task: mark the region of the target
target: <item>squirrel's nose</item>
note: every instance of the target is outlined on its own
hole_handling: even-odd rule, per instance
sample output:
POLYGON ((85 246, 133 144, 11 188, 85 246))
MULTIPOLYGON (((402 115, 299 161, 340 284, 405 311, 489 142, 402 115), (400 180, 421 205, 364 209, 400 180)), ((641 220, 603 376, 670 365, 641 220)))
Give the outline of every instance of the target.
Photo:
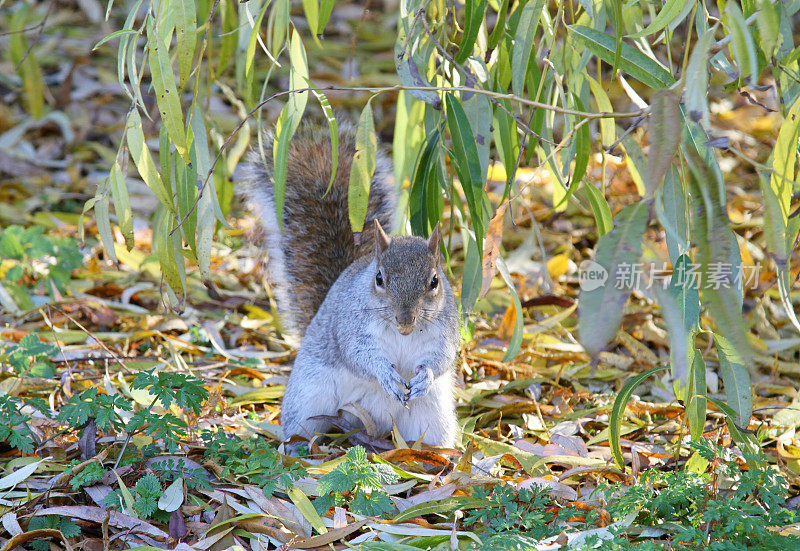
POLYGON ((410 334, 413 330, 416 319, 415 315, 408 313, 404 313, 396 315, 396 320, 398 327, 399 331, 404 335, 410 334))

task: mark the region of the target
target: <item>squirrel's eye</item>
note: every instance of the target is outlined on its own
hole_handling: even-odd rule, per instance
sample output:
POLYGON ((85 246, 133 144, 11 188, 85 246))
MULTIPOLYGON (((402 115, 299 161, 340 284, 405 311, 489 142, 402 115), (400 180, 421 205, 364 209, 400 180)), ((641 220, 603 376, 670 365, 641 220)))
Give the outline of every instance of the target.
POLYGON ((377 286, 382 287, 384 283, 382 273, 378 271, 375 277, 375 281, 377 286))
POLYGON ((430 289, 433 290, 437 288, 438 284, 438 276, 435 274, 434 274, 431 280, 430 285, 430 289))

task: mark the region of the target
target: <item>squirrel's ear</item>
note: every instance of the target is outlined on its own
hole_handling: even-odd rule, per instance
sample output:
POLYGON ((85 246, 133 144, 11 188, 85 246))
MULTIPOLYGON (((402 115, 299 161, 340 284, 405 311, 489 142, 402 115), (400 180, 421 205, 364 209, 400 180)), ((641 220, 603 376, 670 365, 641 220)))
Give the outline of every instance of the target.
POLYGON ((440 244, 440 225, 438 221, 429 238, 428 243, 428 247, 430 251, 437 259, 439 258, 440 244))
POLYGON ((379 221, 375 218, 374 223, 375 236, 376 250, 376 255, 378 256, 385 251, 388 247, 390 243, 390 239, 384 231, 379 221))

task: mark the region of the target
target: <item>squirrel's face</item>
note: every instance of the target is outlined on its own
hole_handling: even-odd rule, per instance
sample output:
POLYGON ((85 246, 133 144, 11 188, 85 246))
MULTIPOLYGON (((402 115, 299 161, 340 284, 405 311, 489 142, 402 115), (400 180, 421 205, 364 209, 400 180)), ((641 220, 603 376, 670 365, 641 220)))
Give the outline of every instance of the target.
POLYGON ((396 236, 390 239, 376 221, 376 242, 375 272, 372 283, 373 293, 382 304, 377 310, 385 322, 396 327, 401 334, 408 335, 421 325, 436 318, 442 307, 444 299, 443 282, 444 277, 439 260, 439 235, 438 224, 428 241, 419 237, 396 236))

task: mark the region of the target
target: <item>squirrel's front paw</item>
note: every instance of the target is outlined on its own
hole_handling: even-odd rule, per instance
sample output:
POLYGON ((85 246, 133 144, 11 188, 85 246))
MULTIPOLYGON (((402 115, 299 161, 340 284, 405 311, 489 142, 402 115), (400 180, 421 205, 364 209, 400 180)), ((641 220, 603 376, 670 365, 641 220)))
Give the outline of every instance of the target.
POLYGON ((403 403, 405 403, 408 399, 406 395, 407 389, 405 380, 396 370, 393 365, 389 365, 381 370, 377 377, 382 388, 392 397, 403 403))
POLYGON ((426 395, 430 390, 434 380, 434 376, 432 371, 430 368, 421 366, 417 368, 417 374, 410 380, 409 385, 410 391, 408 397, 409 401, 426 395))

